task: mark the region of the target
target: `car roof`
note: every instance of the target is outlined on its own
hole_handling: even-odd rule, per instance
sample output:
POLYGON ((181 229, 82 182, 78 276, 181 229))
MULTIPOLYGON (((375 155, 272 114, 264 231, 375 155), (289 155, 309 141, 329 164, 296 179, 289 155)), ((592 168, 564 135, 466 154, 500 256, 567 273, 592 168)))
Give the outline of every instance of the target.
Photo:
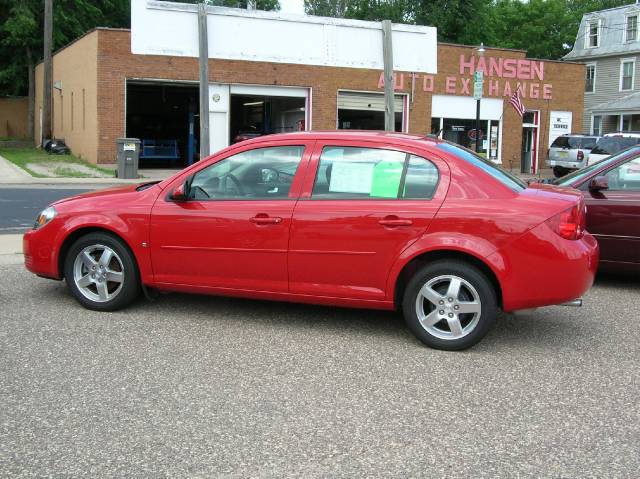
POLYGON ((624 131, 626 132, 618 132, 608 133, 603 136, 605 137, 621 137, 636 138, 640 137, 640 132, 630 132, 624 131))
POLYGON ((241 143, 246 144, 250 143, 254 144, 276 140, 290 140, 294 141, 298 140, 348 140, 359 141, 390 142, 398 144, 415 144, 416 141, 421 141, 431 146, 445 142, 436 137, 429 135, 419 135, 396 132, 377 131, 369 130, 315 130, 309 131, 271 134, 248 140, 241 143))

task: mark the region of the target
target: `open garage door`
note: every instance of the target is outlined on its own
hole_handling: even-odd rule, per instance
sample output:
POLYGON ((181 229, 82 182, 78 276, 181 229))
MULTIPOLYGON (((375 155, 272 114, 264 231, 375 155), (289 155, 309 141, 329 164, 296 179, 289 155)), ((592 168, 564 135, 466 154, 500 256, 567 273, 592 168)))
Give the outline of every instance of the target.
MULTIPOLYGON (((338 91, 338 129, 383 130, 384 130, 384 115, 385 107, 384 94, 378 93, 338 91)), ((394 103, 395 117, 395 130, 400 132, 405 131, 407 126, 406 115, 406 95, 395 95, 394 103)))
POLYGON ((308 127, 308 89, 251 85, 230 85, 230 115, 229 142, 234 143, 255 137, 264 135, 297 131, 305 131, 308 127))
POLYGON ((126 82, 126 137, 141 139, 140 168, 151 168, 184 167, 198 160, 199 142, 198 85, 188 84, 138 80, 126 82))

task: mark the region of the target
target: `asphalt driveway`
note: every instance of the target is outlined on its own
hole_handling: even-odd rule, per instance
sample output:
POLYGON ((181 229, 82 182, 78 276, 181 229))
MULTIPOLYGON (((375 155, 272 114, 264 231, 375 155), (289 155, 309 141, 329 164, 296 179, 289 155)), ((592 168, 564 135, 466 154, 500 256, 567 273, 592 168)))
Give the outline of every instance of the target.
POLYGON ((15 264, 0 268, 0 476, 302 477, 518 477, 633 477, 640 468, 640 327, 640 280, 600 278, 582 308, 552 307, 500 319, 495 329, 476 347, 460 354, 427 349, 411 336, 398 314, 185 295, 164 295, 152 304, 142 300, 126 311, 108 314, 86 311, 76 304, 62 284, 34 277, 15 264))

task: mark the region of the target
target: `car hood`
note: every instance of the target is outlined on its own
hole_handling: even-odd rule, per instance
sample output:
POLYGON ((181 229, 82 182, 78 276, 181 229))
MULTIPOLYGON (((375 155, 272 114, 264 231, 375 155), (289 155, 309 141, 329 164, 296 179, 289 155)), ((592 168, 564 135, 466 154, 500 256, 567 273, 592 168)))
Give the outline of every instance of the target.
MULTIPOLYGON (((139 190, 139 188, 146 185, 153 186, 159 182, 146 182, 144 183, 132 184, 128 185, 112 187, 84 193, 64 198, 52 203, 52 205, 58 205, 78 200, 111 196, 134 192, 139 190)), ((147 190, 145 188, 139 191, 147 190)))
POLYGON ((545 183, 530 183, 527 189, 523 191, 523 194, 569 202, 574 202, 578 199, 582 198, 582 194, 580 191, 570 187, 565 186, 561 186, 545 183))

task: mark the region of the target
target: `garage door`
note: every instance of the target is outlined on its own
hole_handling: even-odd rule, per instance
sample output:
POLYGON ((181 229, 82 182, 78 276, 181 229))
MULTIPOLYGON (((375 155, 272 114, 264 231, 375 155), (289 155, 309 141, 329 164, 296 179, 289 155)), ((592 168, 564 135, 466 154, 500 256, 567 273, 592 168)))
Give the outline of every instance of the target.
MULTIPOLYGON (((385 111, 385 107, 384 94, 380 93, 341 92, 338 92, 338 109, 353 110, 385 111)), ((403 95, 395 95, 394 108, 395 112, 403 112, 403 95)))

